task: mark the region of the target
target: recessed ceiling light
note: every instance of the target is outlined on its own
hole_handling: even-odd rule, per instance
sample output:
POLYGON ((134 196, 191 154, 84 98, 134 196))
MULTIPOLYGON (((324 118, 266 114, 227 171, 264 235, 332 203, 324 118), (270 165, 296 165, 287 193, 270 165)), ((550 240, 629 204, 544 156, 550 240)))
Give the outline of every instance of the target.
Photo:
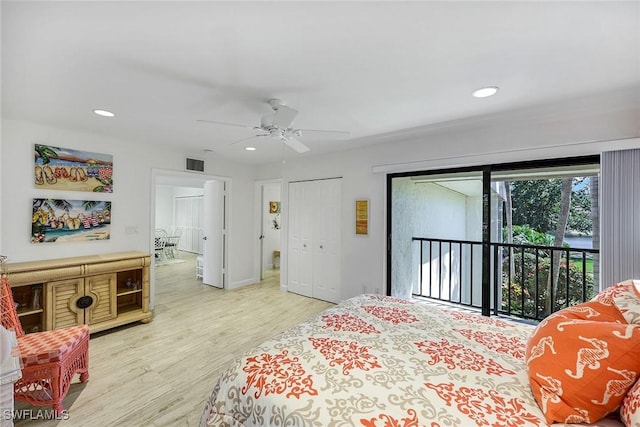
POLYGON ((97 115, 103 116, 106 117, 114 117, 115 115, 114 113, 106 110, 98 109, 94 109, 93 112, 97 115))
POLYGON ((494 95, 498 92, 499 88, 496 86, 491 86, 487 87, 479 88, 472 93, 473 96, 477 98, 482 98, 489 97, 494 95))
POLYGON ((249 146, 244 148, 246 149, 244 150, 249 151, 256 151, 256 148, 251 146, 249 146))

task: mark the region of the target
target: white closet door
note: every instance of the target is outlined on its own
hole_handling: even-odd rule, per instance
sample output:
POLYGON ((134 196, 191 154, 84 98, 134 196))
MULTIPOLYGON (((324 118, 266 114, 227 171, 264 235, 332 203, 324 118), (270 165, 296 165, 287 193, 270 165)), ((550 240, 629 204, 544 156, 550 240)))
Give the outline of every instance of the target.
POLYGON ((315 245, 313 249, 313 297, 336 303, 341 300, 341 197, 341 178, 314 182, 315 206, 315 245))
POLYGON ((341 179, 324 180, 292 183, 289 184, 289 199, 288 270, 288 291, 332 302, 339 302, 341 298, 341 179))
POLYGON ((303 182, 289 184, 289 223, 288 256, 288 291, 310 297, 312 297, 312 257, 311 253, 312 245, 311 241, 313 228, 312 219, 311 193, 308 189, 307 183, 303 182))
POLYGON ((181 197, 175 198, 175 217, 174 221, 176 228, 182 228, 183 232, 179 243, 178 250, 185 251, 202 254, 202 243, 203 227, 202 223, 203 201, 203 196, 190 196, 188 197, 181 197))

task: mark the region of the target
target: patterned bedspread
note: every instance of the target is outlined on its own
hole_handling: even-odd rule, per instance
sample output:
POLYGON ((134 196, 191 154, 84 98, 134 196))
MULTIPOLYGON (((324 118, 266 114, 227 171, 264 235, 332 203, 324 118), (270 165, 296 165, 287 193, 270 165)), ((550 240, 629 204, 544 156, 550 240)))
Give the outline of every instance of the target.
POLYGON ((363 426, 367 427, 450 426, 547 426, 546 422, 531 393, 524 360, 526 342, 534 326, 492 318, 446 306, 372 295, 363 295, 348 300, 274 337, 244 356, 221 376, 207 402, 201 421, 201 426, 363 426))

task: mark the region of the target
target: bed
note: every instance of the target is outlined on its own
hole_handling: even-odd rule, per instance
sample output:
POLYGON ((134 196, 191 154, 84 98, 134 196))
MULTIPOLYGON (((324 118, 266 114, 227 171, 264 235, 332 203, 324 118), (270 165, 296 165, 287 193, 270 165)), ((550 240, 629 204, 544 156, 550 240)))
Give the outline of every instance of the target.
MULTIPOLYGON (((362 295, 347 300, 278 335, 254 348, 226 370, 216 383, 202 413, 201 426, 315 426, 322 427, 355 426, 375 427, 402 426, 460 426, 549 426, 531 391, 525 359, 526 345, 536 326, 494 317, 488 318, 467 310, 455 307, 375 295, 362 295)), ((596 426, 623 426, 618 420, 607 419, 596 426)))

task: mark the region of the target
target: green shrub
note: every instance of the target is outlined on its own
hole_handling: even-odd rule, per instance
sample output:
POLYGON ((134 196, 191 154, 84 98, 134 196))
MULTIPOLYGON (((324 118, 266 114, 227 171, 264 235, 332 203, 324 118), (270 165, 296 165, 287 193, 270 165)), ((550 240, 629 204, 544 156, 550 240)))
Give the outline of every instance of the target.
POLYGON ((552 288, 549 283, 551 251, 538 249, 538 256, 536 261, 535 249, 525 249, 524 257, 520 249, 511 250, 514 261, 514 272, 509 278, 509 252, 505 247, 502 266, 502 311, 508 311, 510 302, 510 312, 524 317, 543 318, 549 314, 565 307, 574 305, 590 299, 594 296, 595 292, 593 286, 593 271, 585 271, 583 284, 583 269, 582 262, 576 262, 570 259, 568 263, 568 293, 567 289, 567 265, 566 252, 562 252, 560 263, 557 285, 552 288), (549 302, 550 292, 553 292, 553 302, 549 302))

